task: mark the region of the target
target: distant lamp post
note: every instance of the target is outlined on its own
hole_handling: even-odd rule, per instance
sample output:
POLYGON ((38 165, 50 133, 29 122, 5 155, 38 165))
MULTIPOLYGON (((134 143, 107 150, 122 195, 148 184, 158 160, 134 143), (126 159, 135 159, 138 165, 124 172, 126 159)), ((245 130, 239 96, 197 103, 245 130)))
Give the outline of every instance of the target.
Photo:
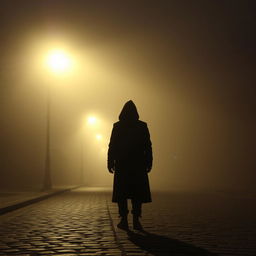
POLYGON ((84 178, 84 136, 82 136, 81 145, 81 175, 80 179, 81 177, 80 185, 83 185, 81 186, 85 185, 84 178))
MULTIPOLYGON (((81 185, 85 185, 84 165, 85 143, 84 135, 82 132, 81 141, 81 173, 80 178, 81 176, 81 185)), ((91 115, 87 117, 86 124, 88 126, 91 128, 94 128, 98 126, 99 120, 96 116, 91 115)), ((96 138, 97 140, 101 140, 102 139, 102 135, 100 134, 96 134, 96 138)))
MULTIPOLYGON (((45 168, 44 177, 43 190, 48 190, 52 188, 51 169, 51 161, 50 144, 51 140, 50 133, 51 108, 51 87, 49 83, 48 82, 47 89, 47 98, 46 125, 46 149, 45 168)), ((51 72, 56 73, 63 73, 69 70, 71 66, 71 60, 68 56, 63 50, 55 49, 51 51, 50 51, 48 55, 47 56, 46 63, 51 72)))

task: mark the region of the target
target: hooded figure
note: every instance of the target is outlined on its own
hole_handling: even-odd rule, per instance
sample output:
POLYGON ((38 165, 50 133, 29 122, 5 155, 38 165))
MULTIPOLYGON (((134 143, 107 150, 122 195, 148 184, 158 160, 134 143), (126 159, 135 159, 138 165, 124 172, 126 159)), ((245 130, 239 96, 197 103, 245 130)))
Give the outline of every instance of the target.
POLYGON ((108 154, 108 168, 109 172, 114 173, 114 177, 112 202, 117 202, 119 207, 119 213, 122 218, 118 226, 125 229, 128 228, 127 215, 128 214, 127 199, 132 199, 132 211, 134 218, 134 228, 141 229, 141 225, 138 220, 141 215, 141 207, 142 203, 151 202, 151 196, 148 177, 148 173, 152 167, 152 149, 149 131, 146 123, 139 120, 139 116, 135 104, 130 99, 124 106, 119 116, 119 121, 114 124, 110 140, 108 154))

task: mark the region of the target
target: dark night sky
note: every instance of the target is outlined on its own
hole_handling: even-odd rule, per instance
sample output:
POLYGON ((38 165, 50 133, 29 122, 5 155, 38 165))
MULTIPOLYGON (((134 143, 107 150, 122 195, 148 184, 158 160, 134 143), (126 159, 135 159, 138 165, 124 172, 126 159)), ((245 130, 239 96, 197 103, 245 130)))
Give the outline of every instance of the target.
MULTIPOLYGON (((86 47, 95 51, 113 67, 120 67, 134 77, 146 77, 148 81, 152 81, 147 85, 143 85, 146 91, 152 88, 160 95, 165 94, 161 108, 162 114, 166 120, 162 123, 166 125, 174 123, 168 111, 169 103, 175 97, 174 93, 181 93, 184 102, 189 102, 201 116, 199 128, 191 131, 190 135, 196 137, 190 141, 194 145, 201 132, 208 131, 206 138, 209 134, 215 119, 219 121, 217 127, 221 127, 221 120, 225 120, 224 135, 232 137, 223 148, 223 152, 228 151, 229 159, 237 158, 231 166, 235 166, 237 161, 241 172, 242 167, 249 169, 246 182, 250 183, 254 173, 254 160, 255 138, 254 131, 256 127, 255 110, 255 97, 256 93, 255 84, 256 30, 255 1, 236 0, 166 1, 59 1, 55 0, 47 1, 25 1, 1 1, 0 19, 1 29, 0 33, 1 41, 1 97, 5 97, 6 91, 10 90, 4 81, 9 79, 9 71, 20 67, 26 61, 26 57, 22 50, 28 37, 46 36, 67 36, 74 39, 77 49, 82 49, 86 47), (235 147, 239 150, 231 150, 235 147)), ((214 137, 198 144, 214 143, 214 137)), ((153 133, 157 135, 157 126, 152 126, 153 133)), ((197 150, 203 150, 202 146, 197 150)), ((228 176, 233 172, 227 172, 228 176)))

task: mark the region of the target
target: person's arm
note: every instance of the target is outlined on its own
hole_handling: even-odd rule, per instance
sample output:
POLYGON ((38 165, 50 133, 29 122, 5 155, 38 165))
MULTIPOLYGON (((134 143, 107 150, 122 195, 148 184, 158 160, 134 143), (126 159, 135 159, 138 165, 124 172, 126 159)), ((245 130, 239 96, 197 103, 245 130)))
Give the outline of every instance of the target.
POLYGON ((152 168, 153 159, 152 148, 152 143, 150 137, 150 135, 147 125, 145 127, 145 150, 146 164, 147 172, 150 172, 152 168))
POLYGON ((113 173, 114 169, 115 161, 115 150, 116 134, 116 128, 114 124, 112 131, 109 144, 108 152, 107 167, 110 173, 113 173))

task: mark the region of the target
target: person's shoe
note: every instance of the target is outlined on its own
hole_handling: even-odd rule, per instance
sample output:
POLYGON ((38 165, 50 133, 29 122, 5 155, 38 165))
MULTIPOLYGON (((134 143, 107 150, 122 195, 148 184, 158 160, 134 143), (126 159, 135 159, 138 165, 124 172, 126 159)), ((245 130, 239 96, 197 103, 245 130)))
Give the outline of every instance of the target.
POLYGON ((136 230, 143 230, 143 228, 139 220, 139 217, 137 216, 133 216, 133 228, 136 230))
POLYGON ((121 221, 117 224, 117 227, 124 230, 128 230, 129 229, 127 217, 126 215, 125 217, 121 217, 121 221))

